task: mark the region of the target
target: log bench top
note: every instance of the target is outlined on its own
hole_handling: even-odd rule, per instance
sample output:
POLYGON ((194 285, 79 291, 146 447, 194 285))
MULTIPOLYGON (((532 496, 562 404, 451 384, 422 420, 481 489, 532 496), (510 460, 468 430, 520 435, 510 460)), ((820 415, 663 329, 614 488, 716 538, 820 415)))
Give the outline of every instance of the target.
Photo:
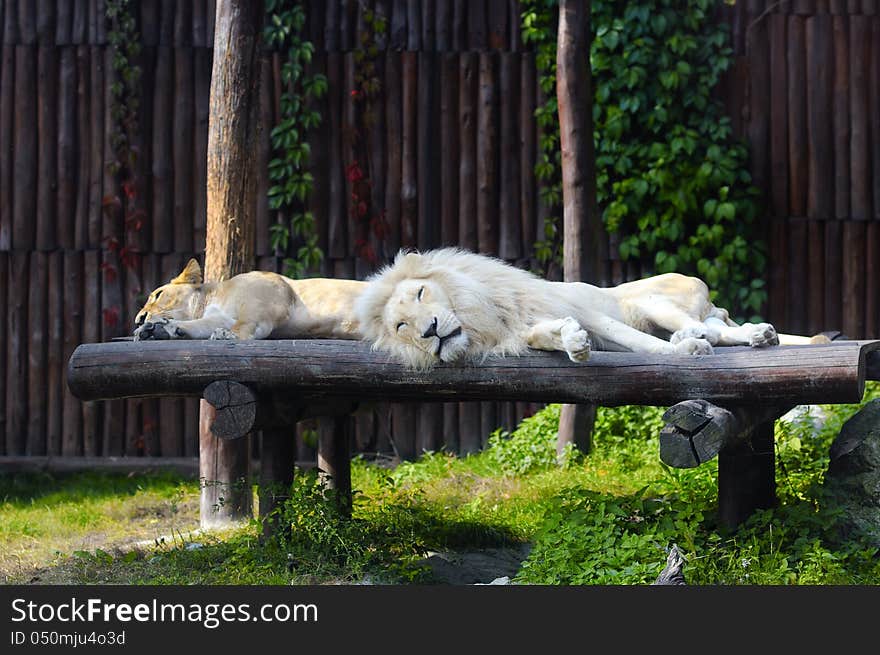
POLYGON ((364 400, 417 401, 510 400, 540 402, 590 403, 606 406, 630 404, 671 405, 684 400, 701 399, 723 404, 753 404, 757 405, 855 403, 863 397, 865 379, 880 379, 880 341, 835 341, 830 344, 763 348, 725 347, 708 356, 594 352, 587 363, 572 363, 565 354, 534 351, 519 357, 491 357, 479 364, 440 365, 428 372, 413 371, 392 361, 389 356, 357 341, 312 339, 308 340, 106 342, 79 345, 68 362, 68 385, 73 394, 84 401, 131 397, 200 396, 210 383, 227 379, 245 385, 256 393, 306 398, 343 398, 364 400))

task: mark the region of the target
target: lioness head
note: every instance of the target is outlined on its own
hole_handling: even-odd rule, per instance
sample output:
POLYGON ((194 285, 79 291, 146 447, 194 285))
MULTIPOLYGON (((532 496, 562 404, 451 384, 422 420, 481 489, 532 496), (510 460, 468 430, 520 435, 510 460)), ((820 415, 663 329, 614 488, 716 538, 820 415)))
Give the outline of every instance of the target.
POLYGON ((155 289, 149 296, 146 302, 135 318, 135 325, 140 326, 146 322, 158 318, 163 318, 179 320, 187 320, 193 318, 192 314, 198 297, 198 292, 202 283, 202 273, 199 263, 191 258, 180 274, 168 283, 155 289))
POLYGON ((374 347, 391 352, 406 363, 418 368, 427 368, 438 362, 453 362, 466 356, 470 342, 469 330, 457 312, 457 299, 466 289, 466 285, 460 288, 450 284, 454 272, 431 265, 422 255, 415 253, 400 253, 392 266, 372 277, 367 288, 358 298, 356 309, 363 336, 374 343, 374 347))

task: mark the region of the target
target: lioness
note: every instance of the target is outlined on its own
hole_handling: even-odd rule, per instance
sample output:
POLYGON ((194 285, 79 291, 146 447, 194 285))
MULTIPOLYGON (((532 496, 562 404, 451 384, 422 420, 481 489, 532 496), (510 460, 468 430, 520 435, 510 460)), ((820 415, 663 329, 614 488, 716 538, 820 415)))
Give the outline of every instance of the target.
MULTIPOLYGON (((592 349, 676 354, 712 354, 712 345, 748 345, 759 347, 780 343, 779 336, 769 323, 738 325, 710 301, 708 287, 699 279, 678 274, 665 274, 604 289, 585 283, 550 282, 496 259, 451 247, 422 253, 400 252, 392 263, 365 282, 330 279, 294 280, 272 272, 248 272, 219 283, 204 283, 198 262, 193 258, 176 278, 152 292, 136 319, 135 339, 252 339, 317 337, 367 340, 411 367, 425 369, 438 362, 477 361, 488 355, 519 355, 530 349, 565 351, 573 362, 586 362, 592 349)), ((810 343, 810 338, 783 335, 783 343, 810 343)))
POLYGON ((362 281, 310 278, 296 280, 271 272, 254 271, 238 275, 222 282, 203 282, 201 267, 195 259, 191 259, 180 274, 168 283, 155 289, 135 318, 134 340, 165 339, 249 339, 318 337, 348 339, 359 339, 360 335, 352 311, 354 299, 366 285, 362 281))

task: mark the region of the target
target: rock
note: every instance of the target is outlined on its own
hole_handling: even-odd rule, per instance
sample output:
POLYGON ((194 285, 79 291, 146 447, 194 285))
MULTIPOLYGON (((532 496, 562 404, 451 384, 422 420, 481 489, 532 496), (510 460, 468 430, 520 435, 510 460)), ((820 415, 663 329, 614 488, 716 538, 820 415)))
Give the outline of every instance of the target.
POLYGON ((824 503, 826 508, 841 511, 837 521, 838 535, 843 540, 864 540, 869 546, 880 547, 880 399, 875 399, 867 404, 845 423, 830 449, 830 461, 824 484, 824 503))
POLYGON ((508 584, 518 571, 523 560, 527 559, 530 547, 526 544, 508 548, 493 548, 476 551, 455 551, 430 553, 422 562, 429 568, 434 583, 458 585, 489 584, 495 585, 508 584))

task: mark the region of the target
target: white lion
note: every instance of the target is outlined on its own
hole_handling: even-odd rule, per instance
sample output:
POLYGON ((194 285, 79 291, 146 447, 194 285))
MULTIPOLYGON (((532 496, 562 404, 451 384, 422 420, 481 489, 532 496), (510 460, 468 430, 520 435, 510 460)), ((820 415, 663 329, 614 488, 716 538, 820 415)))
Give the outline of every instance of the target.
MULTIPOLYGON (((392 264, 373 276, 355 301, 355 318, 363 337, 413 368, 426 369, 438 362, 478 361, 489 355, 522 355, 528 348, 566 352, 572 361, 585 362, 594 349, 653 353, 709 355, 713 345, 746 345, 761 347, 780 343, 774 326, 764 323, 739 325, 730 319, 727 311, 710 302, 708 286, 698 278, 669 273, 604 289, 585 283, 550 282, 496 259, 450 247, 421 253, 400 253, 392 264)), ((785 343, 809 343, 811 338, 790 336, 785 343)))

